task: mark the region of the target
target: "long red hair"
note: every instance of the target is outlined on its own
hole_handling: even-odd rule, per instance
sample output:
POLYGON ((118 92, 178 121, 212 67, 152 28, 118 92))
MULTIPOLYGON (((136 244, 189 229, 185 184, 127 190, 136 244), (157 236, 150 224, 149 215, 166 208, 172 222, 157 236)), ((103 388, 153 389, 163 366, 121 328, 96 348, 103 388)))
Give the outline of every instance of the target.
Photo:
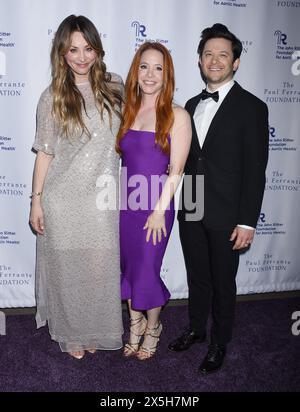
POLYGON ((138 72, 142 54, 147 50, 152 49, 156 50, 162 53, 163 57, 163 87, 158 97, 156 104, 156 123, 155 130, 156 134, 155 141, 161 148, 164 153, 170 153, 170 148, 168 140, 168 136, 173 125, 174 117, 172 106, 175 82, 174 69, 172 58, 167 48, 160 43, 156 42, 145 42, 138 49, 133 59, 125 84, 125 104, 123 112, 123 117, 117 137, 116 146, 116 151, 121 155, 120 141, 126 132, 133 124, 141 105, 141 94, 138 90, 138 72))

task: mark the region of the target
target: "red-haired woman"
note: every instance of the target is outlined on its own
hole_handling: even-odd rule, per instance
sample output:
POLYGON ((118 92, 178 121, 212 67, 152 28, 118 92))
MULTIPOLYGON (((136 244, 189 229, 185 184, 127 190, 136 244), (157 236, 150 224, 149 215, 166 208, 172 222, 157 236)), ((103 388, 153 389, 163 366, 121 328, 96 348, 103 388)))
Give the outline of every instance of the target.
POLYGON ((160 272, 162 261, 174 220, 174 194, 179 184, 189 150, 191 139, 191 122, 188 113, 182 108, 173 104, 174 82, 174 70, 171 56, 168 50, 160 43, 146 42, 137 51, 132 62, 125 86, 126 99, 121 126, 117 139, 116 147, 122 158, 121 195, 120 235, 122 281, 121 287, 122 299, 128 300, 130 319, 130 338, 124 349, 124 357, 136 355, 138 359, 144 360, 154 356, 162 329, 159 319, 161 308, 168 301, 170 294, 160 277, 160 272), (141 346, 141 337, 145 337, 141 346), (148 312, 145 318, 143 312, 148 312))

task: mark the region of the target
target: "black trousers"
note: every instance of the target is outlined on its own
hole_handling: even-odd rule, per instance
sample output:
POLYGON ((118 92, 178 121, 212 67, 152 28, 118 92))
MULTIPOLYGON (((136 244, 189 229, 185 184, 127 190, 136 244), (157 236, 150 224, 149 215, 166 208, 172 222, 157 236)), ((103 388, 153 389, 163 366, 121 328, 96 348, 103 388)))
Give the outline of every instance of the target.
POLYGON ((239 252, 231 250, 234 243, 229 240, 233 229, 228 231, 220 230, 213 230, 206 228, 202 221, 194 222, 179 221, 179 227, 180 237, 187 273, 187 278, 189 290, 189 310, 190 326, 194 329, 197 334, 202 335, 206 332, 208 315, 212 312, 212 326, 210 335, 211 343, 226 344, 231 340, 233 327, 236 297, 236 277, 239 261, 239 252))

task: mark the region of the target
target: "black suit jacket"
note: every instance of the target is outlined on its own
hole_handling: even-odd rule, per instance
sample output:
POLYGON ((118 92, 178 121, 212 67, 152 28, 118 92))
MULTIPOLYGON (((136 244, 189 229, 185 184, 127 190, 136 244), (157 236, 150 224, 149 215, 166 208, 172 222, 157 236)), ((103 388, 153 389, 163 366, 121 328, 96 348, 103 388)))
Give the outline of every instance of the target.
POLYGON ((191 212, 185 209, 184 197, 187 175, 193 175, 193 202, 196 197, 195 175, 204 173, 204 213, 203 222, 209 228, 219 230, 230 230, 238 224, 243 224, 255 227, 259 216, 265 187, 265 173, 268 157, 268 110, 267 105, 255 96, 242 88, 236 81, 223 101, 212 121, 201 150, 193 119, 194 112, 200 100, 200 95, 195 96, 187 102, 185 107, 191 116, 193 133, 191 147, 185 167, 185 175, 182 192, 182 204, 178 214, 178 220, 185 219, 185 214, 191 212))

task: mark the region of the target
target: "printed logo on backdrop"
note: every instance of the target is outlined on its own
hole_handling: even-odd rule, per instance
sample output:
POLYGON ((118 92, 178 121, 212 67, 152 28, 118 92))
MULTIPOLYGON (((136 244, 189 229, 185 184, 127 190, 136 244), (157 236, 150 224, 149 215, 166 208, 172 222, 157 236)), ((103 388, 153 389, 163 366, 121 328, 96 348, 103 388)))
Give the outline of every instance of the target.
POLYGON ((0 96, 7 97, 17 97, 21 96, 22 92, 25 87, 25 82, 16 79, 10 80, 4 80, 3 76, 7 75, 7 62, 6 49, 15 47, 15 42, 11 41, 11 32, 0 31, 0 96))
POLYGON ((17 232, 5 230, 0 230, 0 245, 7 245, 9 246, 14 245, 18 245, 20 244, 20 240, 18 240, 18 237, 16 233, 17 232))
MULTIPOLYGON (((51 36, 52 40, 54 38, 56 31, 51 28, 48 28, 47 31, 48 32, 48 36, 51 36)), ((107 38, 107 33, 105 33, 99 32, 100 37, 101 39, 103 38, 107 38)))
POLYGON ((247 54, 250 48, 252 48, 253 44, 253 41, 251 40, 241 40, 241 42, 243 46, 243 53, 246 54, 247 54))
POLYGON ((289 1, 277 0, 277 7, 294 8, 300 8, 300 1, 293 1, 295 0, 289 1))
POLYGON ((10 40, 11 33, 10 32, 0 31, 0 47, 8 48, 15 47, 15 43, 11 41, 10 40))
POLYGON ((15 43, 10 41, 11 32, 0 31, 0 77, 4 75, 6 75, 6 55, 5 50, 8 48, 15 47, 15 43))
POLYGON ((282 86, 281 86, 274 88, 265 88, 264 91, 263 95, 264 93, 265 102, 268 103, 279 103, 283 104, 288 103, 300 103, 300 88, 299 86, 295 87, 294 83, 293 83, 289 81, 283 81, 282 86))
MULTIPOLYGON (((51 40, 52 42, 56 33, 56 31, 54 29, 50 28, 48 28, 47 31, 48 36, 51 36, 51 40)), ((100 39, 103 40, 101 39, 106 39, 108 37, 107 33, 105 33, 99 32, 100 39)))
POLYGON ((300 51, 300 46, 290 44, 288 34, 279 30, 274 31, 275 43, 276 51, 275 55, 276 59, 283 60, 291 60, 292 56, 295 51, 300 51))
POLYGON ((246 8, 248 4, 248 2, 247 1, 233 0, 229 1, 213 0, 213 5, 218 6, 231 7, 246 8))
POLYGON ((270 253, 265 253, 262 258, 254 259, 250 259, 246 260, 245 265, 246 270, 250 273, 254 273, 267 272, 271 273, 274 272, 282 272, 284 275, 288 270, 291 263, 291 260, 286 257, 275 256, 270 253))
POLYGON ((6 176, 4 176, 0 175, 0 198, 9 197, 16 197, 16 198, 24 196, 25 194, 29 195, 27 192, 27 186, 25 183, 17 181, 8 180, 6 176))
POLYGON ((300 179, 295 177, 287 176, 287 174, 278 170, 273 170, 266 178, 266 182, 265 189, 266 191, 293 192, 298 192, 300 188, 300 179))
POLYGON ((260 214, 257 225, 256 230, 256 235, 262 236, 275 235, 285 235, 286 233, 284 223, 276 221, 274 222, 269 220, 268 216, 263 210, 260 214))
POLYGON ((294 139, 287 137, 280 136, 276 128, 270 125, 269 130, 269 150, 272 151, 295 151, 297 150, 297 146, 295 144, 295 139, 294 139))
POLYGON ((169 43, 169 39, 155 38, 149 38, 148 35, 148 29, 145 25, 140 22, 136 21, 131 22, 131 27, 134 31, 135 37, 134 51, 138 51, 137 50, 141 44, 145 43, 146 41, 150 41, 162 43, 165 47, 167 47, 171 54, 172 50, 168 48, 169 43))
POLYGON ((32 285, 33 275, 32 273, 22 272, 16 272, 12 266, 0 263, 0 286, 15 286, 32 285))
POLYGON ((146 26, 142 24, 141 24, 137 21, 133 21, 130 26, 135 28, 135 36, 138 38, 143 38, 147 37, 146 30, 146 26))
POLYGON ((9 97, 18 97, 22 95, 22 91, 24 90, 25 86, 25 82, 19 81, 8 81, 10 80, 3 81, 0 75, 0 96, 9 97))
POLYGON ((0 152, 12 152, 16 150, 16 146, 14 146, 13 141, 14 140, 10 137, 4 136, 0 136, 0 152))

